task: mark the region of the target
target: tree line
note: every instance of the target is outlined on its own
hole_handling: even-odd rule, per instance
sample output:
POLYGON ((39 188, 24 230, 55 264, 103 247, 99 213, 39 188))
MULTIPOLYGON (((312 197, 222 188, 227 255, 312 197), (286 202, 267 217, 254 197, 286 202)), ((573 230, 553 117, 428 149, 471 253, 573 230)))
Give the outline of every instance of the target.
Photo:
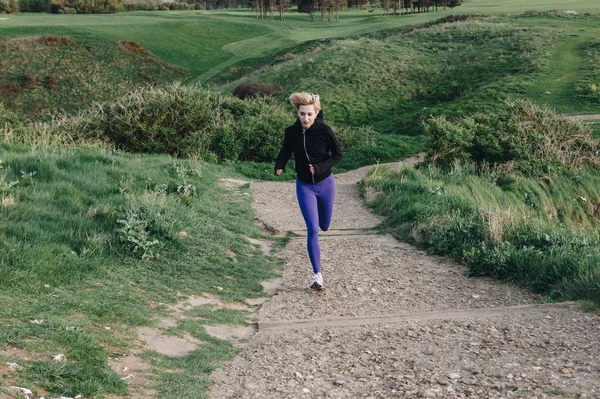
POLYGON ((0 0, 0 13, 31 12, 44 12, 62 14, 77 14, 110 13, 125 11, 185 10, 196 9, 215 9, 252 8, 256 13, 257 18, 264 19, 276 19, 285 20, 285 16, 294 6, 298 12, 308 14, 315 21, 338 21, 341 12, 347 9, 363 9, 370 5, 372 10, 379 10, 380 15, 402 15, 408 13, 419 13, 434 10, 452 8, 460 5, 462 0, 181 0, 171 1, 149 0, 143 3, 129 3, 122 0, 0 0))
POLYGON ((462 0, 253 0, 252 6, 256 13, 257 17, 263 19, 274 19, 276 14, 279 14, 279 19, 285 20, 285 12, 289 11, 292 6, 297 6, 298 12, 309 14, 313 21, 317 20, 314 15, 318 14, 320 21, 337 21, 341 11, 351 8, 362 9, 366 7, 370 2, 373 9, 379 9, 380 15, 400 15, 408 13, 416 13, 427 12, 433 10, 452 8, 460 5, 462 0))

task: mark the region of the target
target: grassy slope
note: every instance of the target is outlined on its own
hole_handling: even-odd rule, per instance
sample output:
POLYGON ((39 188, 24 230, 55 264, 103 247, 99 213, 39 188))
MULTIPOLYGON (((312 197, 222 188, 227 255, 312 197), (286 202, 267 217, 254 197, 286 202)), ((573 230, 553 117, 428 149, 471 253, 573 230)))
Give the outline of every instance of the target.
POLYGON ((92 37, 97 40, 115 41, 120 40, 136 41, 165 61, 187 69, 195 76, 207 70, 213 66, 229 58, 231 54, 222 48, 226 44, 269 33, 270 29, 253 24, 235 20, 226 21, 201 15, 197 12, 156 12, 152 13, 137 12, 112 15, 83 15, 73 16, 57 15, 19 14, 13 17, 0 27, 0 37, 8 37, 53 34, 70 36, 76 39, 84 37, 92 37))
POLYGON ((543 71, 532 83, 526 93, 530 97, 536 99, 538 103, 547 105, 567 114, 594 114, 600 112, 600 100, 590 101, 577 95, 576 89, 586 70, 593 65, 597 65, 597 59, 586 56, 586 49, 596 42, 600 36, 600 29, 598 23, 598 18, 583 19, 519 18, 513 22, 525 26, 550 26, 561 31, 562 36, 548 54, 548 61, 543 71))
POLYGON ((60 44, 48 43, 37 38, 15 38, 0 40, 2 55, 0 75, 0 95, 5 106, 13 111, 31 117, 56 114, 63 111, 72 111, 90 105, 92 101, 106 101, 125 94, 138 86, 153 83, 164 83, 187 77, 187 70, 165 63, 145 50, 107 42, 83 38, 72 44, 60 44), (27 85, 23 78, 27 74, 34 80, 27 85))
MULTIPOLYGON (((217 166, 175 160, 165 156, 112 155, 94 150, 74 150, 62 153, 25 153, 0 148, 3 169, 0 174, 1 199, 0 224, 0 360, 19 363, 25 370, 8 375, 2 385, 17 385, 72 397, 81 394, 88 397, 110 393, 123 395, 127 386, 108 368, 107 359, 129 352, 137 346, 136 326, 158 324, 158 318, 168 316, 167 306, 188 295, 212 293, 226 302, 261 296, 259 282, 271 275, 276 264, 248 242, 245 237, 260 237, 260 231, 254 220, 247 196, 227 194, 216 185, 218 177, 232 172, 217 166), (130 232, 126 237, 118 232, 128 208, 136 211, 129 221, 147 223, 149 237, 142 239, 130 232), (151 247, 156 259, 147 261, 138 260, 141 249, 134 253, 131 241, 122 241, 127 237, 145 241, 159 240, 159 244, 151 247), (30 360, 6 356, 2 351, 8 344, 33 355, 30 360), (179 195, 176 188, 185 184, 195 185, 196 196, 179 195), (50 357, 60 352, 65 353, 67 362, 52 362, 50 357), (17 185, 9 189, 2 183, 19 180, 17 185), (45 321, 41 325, 31 324, 36 319, 45 321)), ((204 324, 243 324, 248 317, 247 312, 203 310, 202 319, 191 313, 188 319, 169 331, 176 335, 187 332, 205 343, 185 358, 171 359, 152 352, 146 354, 161 371, 156 383, 161 398, 200 397, 209 384, 208 374, 224 359, 231 357, 237 351, 231 343, 212 338, 203 331, 204 324)))
POLYGON ((456 9, 397 17, 380 17, 377 12, 355 11, 344 12, 339 23, 313 23, 307 15, 290 12, 284 21, 256 20, 253 11, 178 11, 125 13, 113 15, 68 15, 24 14, 10 15, 8 20, 0 21, 0 37, 46 34, 62 34, 76 37, 91 35, 100 39, 137 41, 167 62, 189 69, 193 76, 202 76, 201 80, 205 80, 220 70, 242 59, 265 56, 309 40, 348 36, 425 22, 450 13, 512 13, 530 10, 598 9, 595 0, 574 1, 539 0, 532 4, 515 1, 498 3, 492 0, 471 0, 456 9))
MULTIPOLYGON (((282 57, 279 62, 245 78, 271 83, 283 93, 299 90, 312 90, 322 94, 327 117, 335 123, 374 126, 378 131, 402 134, 420 134, 420 119, 441 111, 458 114, 495 106, 503 95, 523 93, 528 82, 540 71, 544 54, 558 35, 557 31, 543 28, 519 28, 505 22, 486 19, 475 19, 470 21, 446 24, 418 30, 407 35, 395 33, 382 38, 337 40, 329 44, 314 45, 307 49, 299 48, 282 57)), ((234 82, 225 88, 232 89, 238 82, 234 82)))

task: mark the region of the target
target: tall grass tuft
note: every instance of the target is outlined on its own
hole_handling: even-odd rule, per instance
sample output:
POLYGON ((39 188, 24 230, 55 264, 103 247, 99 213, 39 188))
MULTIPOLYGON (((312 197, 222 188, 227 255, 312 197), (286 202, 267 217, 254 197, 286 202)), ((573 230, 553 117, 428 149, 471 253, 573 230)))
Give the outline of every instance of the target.
POLYGON ((447 255, 467 265, 469 276, 490 275, 519 284, 557 300, 589 300, 600 304, 600 235, 596 232, 600 225, 600 193, 598 189, 600 180, 595 170, 582 170, 577 176, 569 175, 554 176, 551 185, 539 179, 513 176, 510 183, 490 176, 462 172, 456 167, 450 170, 431 167, 418 170, 407 167, 397 172, 378 168, 361 183, 361 190, 368 204, 387 218, 382 228, 435 254, 447 255))

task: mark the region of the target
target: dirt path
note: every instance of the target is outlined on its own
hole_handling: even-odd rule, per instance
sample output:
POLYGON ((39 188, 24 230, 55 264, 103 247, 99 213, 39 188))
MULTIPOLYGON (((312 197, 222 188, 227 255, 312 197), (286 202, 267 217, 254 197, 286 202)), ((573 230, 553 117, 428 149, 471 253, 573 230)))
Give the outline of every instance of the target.
MULTIPOLYGON (((555 397, 577 397, 600 398, 600 316, 575 311, 571 304, 537 305, 533 294, 490 279, 465 279, 463 266, 427 254, 389 236, 368 234, 381 221, 362 205, 355 183, 366 173, 365 169, 336 176, 337 192, 335 213, 332 229, 321 241, 326 294, 314 294, 305 288, 311 274, 303 237, 292 239, 281 255, 285 261, 282 281, 275 296, 260 309, 257 332, 237 358, 213 374, 214 384, 210 398, 329 398, 452 397, 457 398, 518 397, 536 398, 555 397)), ((271 231, 282 234, 292 230, 302 234, 304 224, 297 208, 293 183, 256 183, 251 186, 257 218, 271 231)))
POLYGON ((567 118, 577 121, 600 121, 600 114, 591 114, 589 115, 578 115, 570 116, 567 118))

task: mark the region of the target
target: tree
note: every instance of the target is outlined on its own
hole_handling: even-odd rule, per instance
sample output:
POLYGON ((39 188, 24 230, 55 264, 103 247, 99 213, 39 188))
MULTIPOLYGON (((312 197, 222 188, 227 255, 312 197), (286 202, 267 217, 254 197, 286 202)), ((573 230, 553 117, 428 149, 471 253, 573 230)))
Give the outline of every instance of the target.
POLYGON ((19 11, 19 7, 17 1, 18 0, 10 0, 8 6, 8 12, 11 13, 18 13, 19 11))
POLYGON ((317 7, 316 0, 297 0, 297 2, 298 12, 302 13, 306 13, 310 15, 310 16, 313 21, 315 20, 314 15, 315 10, 316 11, 317 7))
POLYGON ((284 13, 289 9, 291 2, 291 0, 277 0, 278 4, 278 8, 280 16, 280 20, 285 20, 284 13))
POLYGON ((272 21, 274 18, 274 13, 276 6, 276 1, 278 0, 269 0, 269 17, 272 21))

